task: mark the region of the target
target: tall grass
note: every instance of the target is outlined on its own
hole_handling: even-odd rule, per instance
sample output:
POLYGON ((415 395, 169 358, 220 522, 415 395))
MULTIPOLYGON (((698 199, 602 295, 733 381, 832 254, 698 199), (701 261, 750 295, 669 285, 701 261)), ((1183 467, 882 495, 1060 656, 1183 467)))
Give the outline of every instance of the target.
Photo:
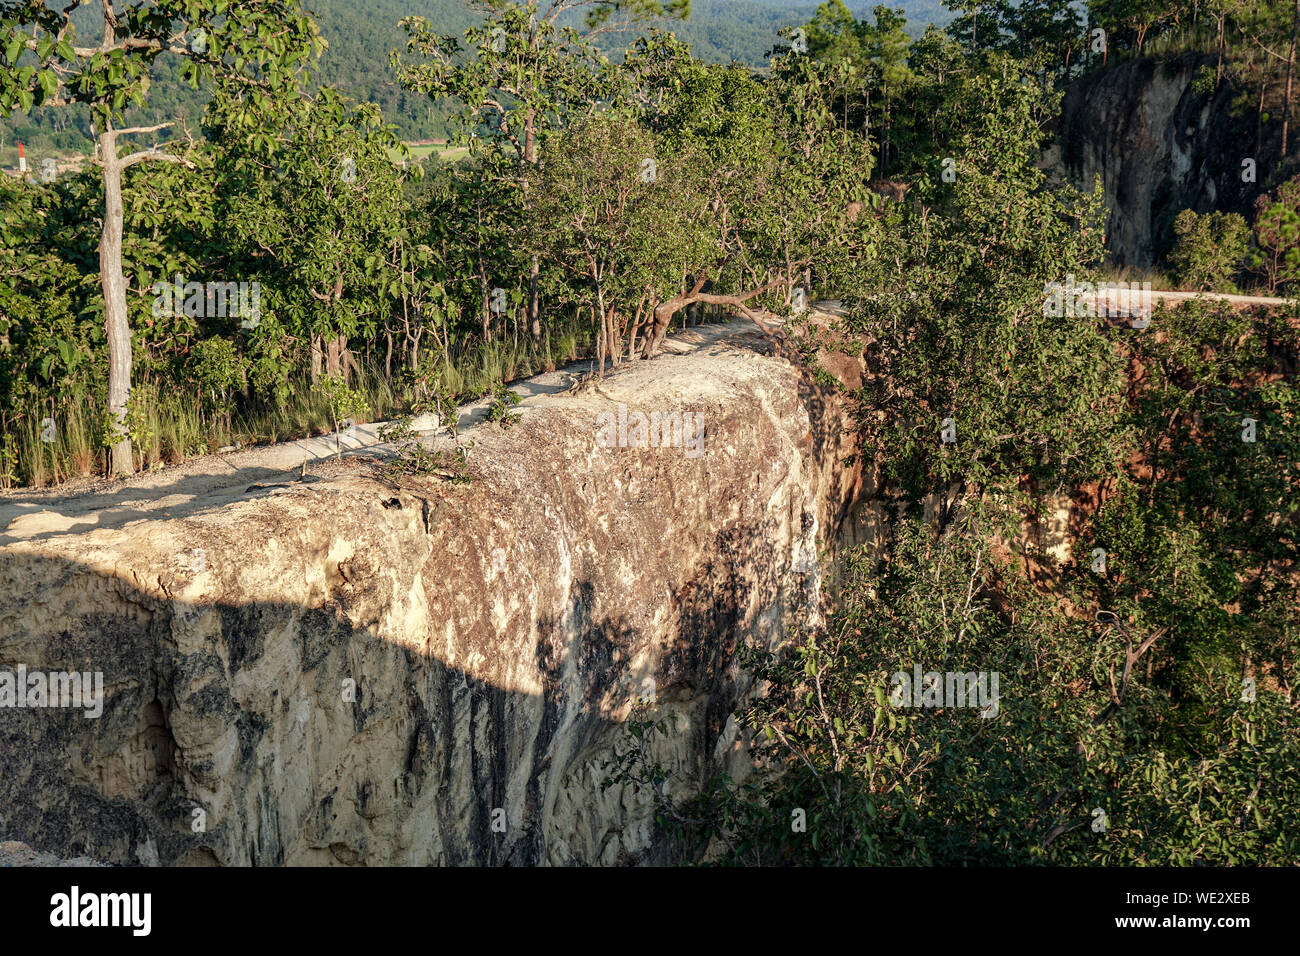
POLYGON ((1173 288, 1172 281, 1169 276, 1155 268, 1145 268, 1132 265, 1119 266, 1112 264, 1106 264, 1099 270, 1103 282, 1125 282, 1130 284, 1150 282, 1153 290, 1167 290, 1173 288))
MULTIPOLYGON (((148 379, 136 382, 132 395, 131 419, 135 467, 144 472, 231 447, 270 444, 333 432, 329 403, 304 375, 290 382, 288 394, 282 401, 240 400, 217 406, 171 384, 148 379)), ((105 395, 86 386, 73 384, 57 397, 25 408, 0 439, 0 488, 49 486, 74 478, 103 474, 108 460, 100 439, 106 414, 105 395), (52 418, 54 429, 42 426, 52 418)), ((449 354, 426 353, 427 364, 421 370, 422 395, 439 388, 462 404, 489 394, 495 386, 551 370, 589 350, 593 338, 589 330, 575 321, 561 323, 546 332, 539 344, 473 340, 453 342, 449 354)), ((367 410, 358 421, 385 421, 416 410, 417 389, 396 372, 388 379, 382 365, 362 360, 351 385, 364 396, 367 410)))

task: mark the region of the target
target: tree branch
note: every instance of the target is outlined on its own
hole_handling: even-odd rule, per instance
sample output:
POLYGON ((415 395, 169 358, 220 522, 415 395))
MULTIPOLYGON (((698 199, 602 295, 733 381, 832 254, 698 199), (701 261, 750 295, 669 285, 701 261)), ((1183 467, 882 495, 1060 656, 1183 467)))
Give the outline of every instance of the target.
POLYGON ((124 169, 140 163, 150 161, 177 163, 188 169, 196 169, 195 164, 187 158, 152 149, 135 152, 119 160, 119 167, 124 169))

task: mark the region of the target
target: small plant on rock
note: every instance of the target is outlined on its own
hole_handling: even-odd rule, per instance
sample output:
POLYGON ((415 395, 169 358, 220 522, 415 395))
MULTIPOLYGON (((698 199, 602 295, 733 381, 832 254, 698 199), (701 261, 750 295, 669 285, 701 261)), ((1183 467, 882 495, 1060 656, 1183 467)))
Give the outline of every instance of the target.
POLYGON ((360 414, 366 410, 367 404, 364 395, 360 392, 349 387, 341 377, 327 376, 315 387, 324 397, 328 405, 334 427, 336 442, 336 458, 341 458, 340 423, 350 417, 360 414))
POLYGON ((402 477, 425 475, 441 477, 456 483, 468 483, 471 479, 468 466, 468 446, 457 444, 452 451, 441 450, 433 451, 424 446, 412 426, 412 417, 406 414, 380 429, 379 435, 384 441, 393 443, 397 448, 396 454, 380 466, 381 475, 391 481, 398 482, 402 477))
POLYGON ((503 429, 507 429, 520 420, 521 416, 511 410, 521 402, 521 397, 510 389, 503 383, 499 383, 494 387, 492 403, 489 408, 487 417, 489 421, 498 423, 503 429))

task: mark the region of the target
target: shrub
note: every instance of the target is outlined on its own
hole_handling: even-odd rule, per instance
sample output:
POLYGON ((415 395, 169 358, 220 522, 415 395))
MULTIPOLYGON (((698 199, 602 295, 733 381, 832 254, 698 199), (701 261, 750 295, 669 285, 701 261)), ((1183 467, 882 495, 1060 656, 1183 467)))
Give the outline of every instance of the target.
POLYGON ((1198 291, 1237 292, 1235 278, 1247 254, 1247 246, 1250 233, 1246 222, 1240 214, 1215 212, 1200 216, 1189 208, 1179 213, 1174 222, 1176 243, 1168 258, 1179 285, 1198 291))

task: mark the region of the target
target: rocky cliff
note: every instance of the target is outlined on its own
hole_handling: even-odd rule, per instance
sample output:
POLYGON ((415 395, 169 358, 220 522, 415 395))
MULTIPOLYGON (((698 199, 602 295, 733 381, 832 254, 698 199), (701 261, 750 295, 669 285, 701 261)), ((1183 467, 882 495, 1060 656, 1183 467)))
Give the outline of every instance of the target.
POLYGON ((850 440, 837 402, 754 332, 733 326, 675 342, 669 355, 631 366, 592 390, 562 391, 558 382, 529 382, 513 428, 484 424, 468 429, 471 483, 409 477, 396 484, 375 475, 375 462, 393 451, 382 444, 306 471, 254 449, 79 496, 12 494, 0 500, 0 670, 103 672, 103 715, 56 707, 0 709, 0 839, 21 840, 43 852, 131 864, 610 864, 655 861, 648 796, 618 785, 603 790, 606 762, 639 696, 680 719, 658 758, 697 779, 722 768, 743 775, 746 747, 729 715, 747 684, 734 656, 742 641, 772 644, 821 613, 820 558, 863 532, 852 512, 862 478, 842 464, 850 440), (695 412, 704 428, 701 455, 681 445, 636 447, 636 414, 695 412), (619 421, 630 419, 627 438, 600 441, 601 422, 619 421))
POLYGON ((1087 75, 1069 86, 1064 99, 1058 141, 1048 162, 1081 188, 1089 189, 1100 176, 1108 212, 1107 246, 1116 263, 1146 268, 1161 260, 1172 244, 1172 221, 1179 211, 1190 207, 1201 213, 1217 210, 1250 216, 1254 199, 1281 174, 1278 123, 1260 123, 1251 92, 1223 82, 1216 93, 1199 91, 1193 82, 1199 70, 1208 69, 1213 88, 1214 56, 1187 55, 1166 62, 1149 59, 1133 61, 1087 75), (1253 181, 1243 180, 1243 160, 1254 161, 1253 181))

